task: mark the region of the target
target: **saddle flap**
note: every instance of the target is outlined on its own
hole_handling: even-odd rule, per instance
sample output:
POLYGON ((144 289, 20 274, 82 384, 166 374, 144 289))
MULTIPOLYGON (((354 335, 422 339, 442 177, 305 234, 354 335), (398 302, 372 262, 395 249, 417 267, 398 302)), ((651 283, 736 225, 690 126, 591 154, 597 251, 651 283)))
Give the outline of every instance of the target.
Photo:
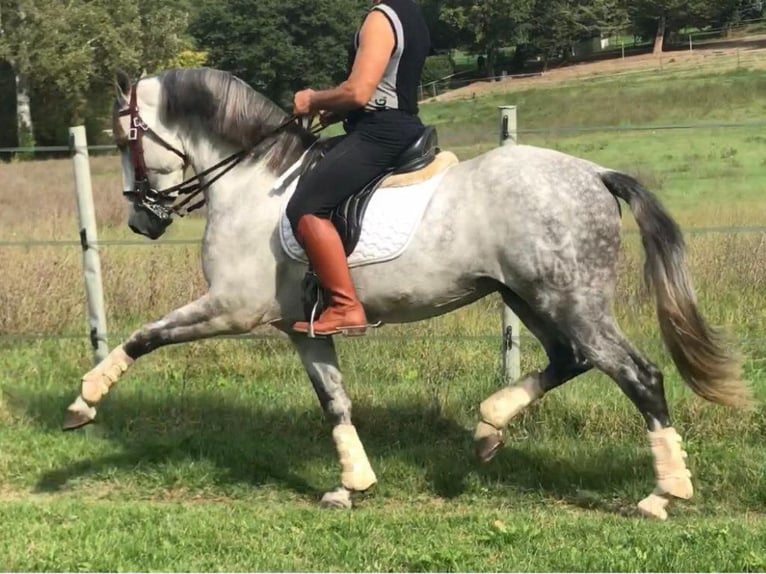
POLYGON ((389 175, 389 170, 372 181, 359 192, 351 196, 332 211, 331 220, 337 229, 342 240, 347 257, 352 254, 358 243, 361 232, 364 216, 371 199, 383 180, 389 175))

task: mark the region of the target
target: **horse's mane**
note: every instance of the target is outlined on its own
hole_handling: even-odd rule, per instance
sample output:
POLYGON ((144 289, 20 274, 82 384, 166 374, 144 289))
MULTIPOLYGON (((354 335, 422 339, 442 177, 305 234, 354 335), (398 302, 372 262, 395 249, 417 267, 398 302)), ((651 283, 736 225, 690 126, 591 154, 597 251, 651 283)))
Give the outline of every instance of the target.
MULTIPOLYGON (((287 119, 288 115, 273 102, 230 73, 208 68, 178 69, 168 71, 159 76, 162 88, 161 93, 160 115, 162 120, 171 123, 186 122, 190 119, 197 119, 203 128, 228 142, 245 149, 257 145, 267 135, 287 119)), ((316 138, 296 123, 284 129, 275 139, 269 161, 269 167, 279 174, 295 162, 316 138)))

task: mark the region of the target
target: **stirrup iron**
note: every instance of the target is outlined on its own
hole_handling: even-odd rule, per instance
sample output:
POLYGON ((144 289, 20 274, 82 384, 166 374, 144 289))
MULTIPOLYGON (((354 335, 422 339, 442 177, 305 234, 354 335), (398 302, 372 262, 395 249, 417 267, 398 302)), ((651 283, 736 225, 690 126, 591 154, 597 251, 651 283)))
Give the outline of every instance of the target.
POLYGON ((309 329, 307 334, 308 338, 312 338, 313 340, 316 336, 314 328, 314 324, 317 317, 317 312, 319 304, 318 300, 313 306, 309 319, 308 323, 309 325, 309 329))

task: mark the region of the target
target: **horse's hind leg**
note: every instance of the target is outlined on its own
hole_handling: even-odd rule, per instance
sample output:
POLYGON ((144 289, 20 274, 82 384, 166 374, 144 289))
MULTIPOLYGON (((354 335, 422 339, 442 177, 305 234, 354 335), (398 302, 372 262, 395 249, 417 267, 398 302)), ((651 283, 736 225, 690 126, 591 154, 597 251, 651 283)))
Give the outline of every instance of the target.
POLYGON ((527 407, 548 392, 592 368, 571 342, 544 313, 536 312, 518 296, 505 287, 500 291, 505 303, 513 310, 524 324, 541 342, 549 359, 549 364, 543 371, 527 374, 519 381, 500 390, 482 402, 480 406, 481 421, 477 425, 474 437, 476 444, 476 455, 482 463, 490 462, 505 441, 505 431, 509 423, 527 407))
POLYGON ((613 378, 638 409, 645 420, 648 430, 650 446, 653 454, 657 485, 653 493, 639 503, 638 507, 642 514, 664 520, 667 516, 666 508, 671 498, 690 499, 693 494, 693 488, 685 461, 686 455, 681 446, 681 438, 672 426, 665 397, 662 371, 641 355, 627 340, 610 315, 603 314, 601 318, 591 323, 584 319, 582 314, 573 326, 573 335, 586 357, 598 368, 613 378))
POLYGON ((334 343, 331 338, 312 338, 289 331, 290 338, 298 353, 307 372, 324 411, 334 426, 332 435, 334 440, 341 468, 341 487, 324 495, 322 499, 322 506, 333 508, 352 508, 351 493, 367 491, 378 481, 370 463, 350 417, 352 404, 344 388, 334 343))

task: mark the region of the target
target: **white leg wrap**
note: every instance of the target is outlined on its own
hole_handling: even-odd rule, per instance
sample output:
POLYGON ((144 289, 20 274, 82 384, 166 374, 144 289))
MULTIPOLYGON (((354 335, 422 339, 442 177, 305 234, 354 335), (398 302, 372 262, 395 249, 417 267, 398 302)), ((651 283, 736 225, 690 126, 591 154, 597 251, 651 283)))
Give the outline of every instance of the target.
POLYGON ((544 394, 539 383, 539 375, 534 375, 526 378, 517 385, 504 388, 482 402, 480 406, 480 411, 483 421, 496 429, 502 430, 509 424, 512 419, 533 402, 540 398, 544 394))
POLYGON ((654 458, 654 464, 657 480, 656 494, 669 495, 676 498, 689 499, 693 496, 693 488, 690 471, 687 469, 685 460, 687 456, 686 452, 681 448, 682 439, 672 426, 658 431, 649 432, 651 447, 654 458))
POLYGON ((369 462, 363 446, 353 425, 347 424, 339 424, 333 430, 333 436, 338 454, 342 471, 341 480, 342 487, 352 491, 364 492, 374 485, 378 480, 369 462))
POLYGON ((122 346, 118 346, 108 356, 92 370, 83 376, 81 396, 89 405, 97 404, 109 391, 112 386, 116 383, 132 364, 135 361, 126 354, 122 346))
POLYGON ((666 508, 670 502, 669 498, 655 491, 638 504, 638 508, 641 514, 650 518, 656 518, 660 520, 666 520, 668 516, 666 508))

